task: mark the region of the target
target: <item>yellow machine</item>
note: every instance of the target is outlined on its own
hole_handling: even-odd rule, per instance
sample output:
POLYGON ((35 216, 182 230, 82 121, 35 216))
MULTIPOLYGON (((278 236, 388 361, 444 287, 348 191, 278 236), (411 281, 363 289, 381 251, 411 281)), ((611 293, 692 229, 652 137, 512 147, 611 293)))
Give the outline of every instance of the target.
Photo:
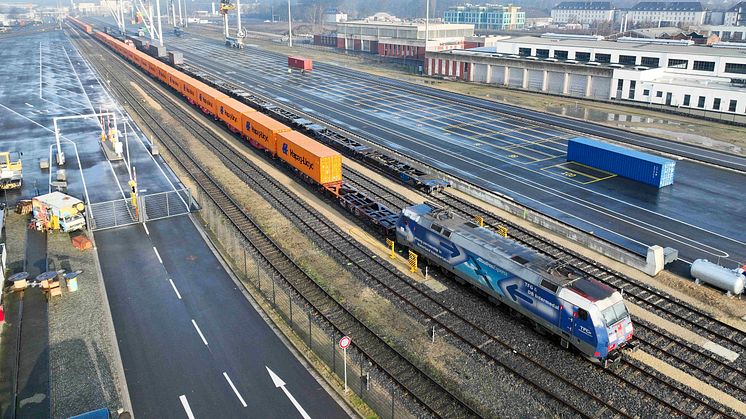
POLYGON ((59 192, 53 192, 48 194, 34 197, 32 201, 32 209, 36 228, 43 231, 50 230, 60 230, 64 232, 69 232, 85 228, 86 224, 84 213, 85 209, 85 205, 81 200, 59 192))
POLYGON ((236 8, 235 4, 230 3, 230 0, 221 0, 220 9, 220 13, 223 14, 227 14, 230 10, 234 10, 236 8))
POLYGON ((9 152, 0 152, 0 189, 21 189, 23 177, 22 168, 21 153, 17 152, 9 152))

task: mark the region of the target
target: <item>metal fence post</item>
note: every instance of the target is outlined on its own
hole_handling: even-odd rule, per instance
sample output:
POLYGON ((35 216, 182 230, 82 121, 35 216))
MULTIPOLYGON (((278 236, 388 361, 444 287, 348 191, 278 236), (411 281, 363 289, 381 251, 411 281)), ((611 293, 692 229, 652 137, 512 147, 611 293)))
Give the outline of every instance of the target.
POLYGON ((395 403, 394 387, 392 384, 391 389, 391 418, 393 419, 394 417, 395 403))
POLYGON ((308 314, 309 336, 309 343, 308 345, 310 350, 313 351, 312 346, 312 326, 311 317, 311 313, 309 310, 308 314))
POLYGON ((272 299, 273 305, 277 306, 276 305, 275 288, 275 275, 273 272, 271 280, 272 286, 272 299))
POLYGON ((336 341, 335 336, 332 335, 331 339, 332 345, 333 371, 336 375, 336 351, 335 347, 336 341))
POLYGON ((170 215, 170 211, 169 196, 170 195, 166 194, 166 205, 167 209, 166 214, 168 216, 170 215))
POLYGON ((293 316, 292 305, 293 307, 292 299, 290 293, 288 293, 289 309, 289 314, 291 326, 291 330, 293 326, 293 316))
MULTIPOLYGON (((117 226, 117 217, 116 212, 115 201, 112 201, 112 210, 114 217, 114 226, 117 226)), ((126 203, 125 204, 126 206, 126 203)))

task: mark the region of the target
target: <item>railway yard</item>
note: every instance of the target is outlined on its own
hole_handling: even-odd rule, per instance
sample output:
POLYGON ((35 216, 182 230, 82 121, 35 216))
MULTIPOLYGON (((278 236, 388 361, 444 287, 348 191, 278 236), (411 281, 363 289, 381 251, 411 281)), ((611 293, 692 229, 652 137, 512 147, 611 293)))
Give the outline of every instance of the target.
POLYGON ((41 235, 26 233, 21 215, 11 213, 4 222, 9 274, 44 264, 86 264, 80 303, 50 300, 48 311, 33 288, 4 295, 5 324, 0 339, 0 411, 3 417, 67 417, 100 407, 126 410, 138 417, 646 417, 746 418, 746 302, 713 286, 696 284, 689 273, 694 260, 708 259, 730 270, 746 265, 746 242, 741 235, 746 217, 746 157, 480 99, 315 61, 311 71, 288 71, 288 56, 255 45, 233 50, 199 29, 164 39, 169 52, 182 54, 185 62, 145 54, 142 38, 108 33, 106 20, 68 18, 59 30, 32 31, 0 41, 6 65, 0 69, 0 142, 2 149, 23 152, 24 187, 4 192, 7 207, 53 189, 57 155, 64 150, 67 193, 84 201, 92 251, 65 257, 62 233, 50 232, 46 251, 28 250, 41 235), (569 140, 580 136, 611 142, 676 161, 676 183, 660 189, 566 159, 569 140), (126 139, 119 161, 102 152, 111 129, 101 114, 116 115, 115 130, 126 139), (526 275, 539 275, 533 284, 511 277, 509 264, 486 262, 483 249, 502 253, 526 275), (70 398, 60 389, 67 386, 94 396, 70 398), (558 320, 547 321, 541 307, 551 307, 558 320), (74 365, 71 352, 88 355, 74 365), (40 322, 44 333, 28 334, 40 322), (98 378, 81 385, 85 374, 98 378))

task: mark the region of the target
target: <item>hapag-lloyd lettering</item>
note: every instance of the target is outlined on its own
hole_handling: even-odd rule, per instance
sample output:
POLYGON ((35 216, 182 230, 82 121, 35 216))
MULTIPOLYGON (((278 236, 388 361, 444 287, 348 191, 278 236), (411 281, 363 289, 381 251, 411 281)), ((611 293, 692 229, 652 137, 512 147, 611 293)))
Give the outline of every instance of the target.
POLYGON ((309 170, 313 170, 313 168, 314 164, 303 156, 301 156, 296 153, 291 149, 289 152, 290 157, 297 161, 301 164, 307 167, 308 167, 309 170))
POLYGON ((269 140, 267 135, 263 132, 256 129, 255 127, 251 126, 251 132, 258 137, 263 141, 266 142, 269 140))

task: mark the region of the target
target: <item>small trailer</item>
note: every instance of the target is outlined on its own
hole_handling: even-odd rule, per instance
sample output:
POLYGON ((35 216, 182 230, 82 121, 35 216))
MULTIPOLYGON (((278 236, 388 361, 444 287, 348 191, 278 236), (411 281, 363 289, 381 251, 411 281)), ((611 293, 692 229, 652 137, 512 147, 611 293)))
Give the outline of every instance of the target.
POLYGON ((78 199, 60 192, 55 191, 51 193, 32 198, 32 208, 35 226, 38 230, 60 230, 64 232, 70 232, 86 228, 86 222, 84 214, 85 206, 83 202, 78 199))

